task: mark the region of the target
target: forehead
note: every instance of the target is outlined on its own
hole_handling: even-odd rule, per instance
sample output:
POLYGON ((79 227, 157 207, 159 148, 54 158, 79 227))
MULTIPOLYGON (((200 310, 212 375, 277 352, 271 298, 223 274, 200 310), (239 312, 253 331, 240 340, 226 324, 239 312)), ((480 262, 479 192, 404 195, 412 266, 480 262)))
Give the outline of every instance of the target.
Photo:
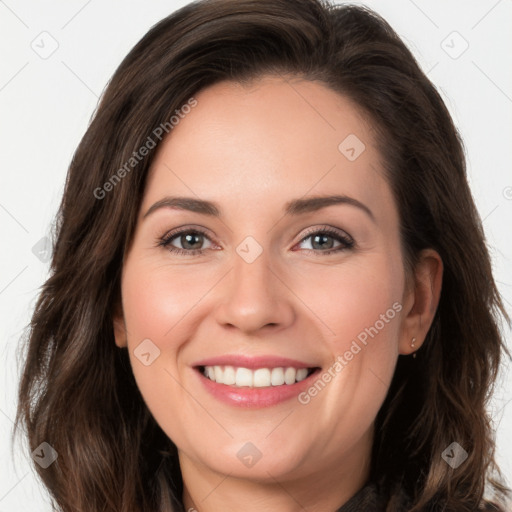
POLYGON ((289 199, 311 194, 339 193, 356 196, 361 201, 374 204, 377 209, 394 208, 390 189, 383 175, 381 158, 377 149, 371 124, 351 101, 320 83, 292 78, 266 77, 244 85, 232 82, 221 82, 205 89, 195 96, 197 104, 174 128, 160 146, 147 181, 144 206, 160 199, 164 193, 192 195, 221 202, 228 197, 232 207, 257 209, 262 206, 281 205, 289 199))

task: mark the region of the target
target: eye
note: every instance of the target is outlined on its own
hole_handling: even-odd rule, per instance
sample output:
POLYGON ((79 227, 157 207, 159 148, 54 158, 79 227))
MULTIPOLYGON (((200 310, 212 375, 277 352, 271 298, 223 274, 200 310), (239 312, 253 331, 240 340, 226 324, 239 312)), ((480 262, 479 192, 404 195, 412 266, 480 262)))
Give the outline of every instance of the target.
MULTIPOLYGON (((174 230, 166 234, 158 240, 157 245, 165 248, 171 252, 176 254, 190 256, 203 254, 208 249, 212 249, 213 245, 206 232, 200 229, 188 227, 174 230), (205 241, 209 244, 204 248, 205 241)), ((323 228, 314 230, 305 236, 298 245, 307 243, 308 247, 302 249, 317 254, 325 255, 351 249, 355 246, 354 240, 346 233, 328 226, 324 226, 323 228)))
POLYGON ((171 252, 183 255, 194 255, 203 253, 207 249, 211 248, 212 244, 206 233, 203 230, 186 228, 181 230, 175 230, 167 234, 159 240, 158 245, 166 248, 171 252), (205 240, 209 241, 210 245, 211 246, 203 247, 205 240), (180 245, 180 247, 176 247, 176 243, 180 245))
POLYGON ((324 255, 354 248, 355 244, 354 240, 348 234, 327 226, 321 229, 318 229, 310 233, 302 239, 299 245, 307 242, 308 247, 305 248, 305 250, 323 254, 324 255))

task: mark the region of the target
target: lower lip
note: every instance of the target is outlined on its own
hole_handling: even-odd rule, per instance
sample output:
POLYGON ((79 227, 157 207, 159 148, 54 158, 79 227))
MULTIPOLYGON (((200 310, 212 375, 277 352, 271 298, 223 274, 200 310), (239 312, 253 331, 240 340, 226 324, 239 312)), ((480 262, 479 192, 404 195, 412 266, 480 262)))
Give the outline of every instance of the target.
POLYGON ((305 379, 290 385, 284 384, 279 386, 259 387, 252 388, 246 387, 237 387, 218 383, 207 378, 200 371, 195 370, 206 390, 219 400, 230 405, 241 407, 254 408, 260 408, 269 407, 291 399, 297 396, 311 385, 312 381, 320 370, 317 369, 305 379))

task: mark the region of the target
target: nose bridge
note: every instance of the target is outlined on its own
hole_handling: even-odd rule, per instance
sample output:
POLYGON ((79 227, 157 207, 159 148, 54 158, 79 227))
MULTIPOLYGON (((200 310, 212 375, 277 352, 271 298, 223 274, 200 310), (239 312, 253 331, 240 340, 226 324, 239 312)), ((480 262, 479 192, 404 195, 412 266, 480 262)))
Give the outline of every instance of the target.
POLYGON ((293 309, 287 289, 280 280, 270 258, 270 251, 265 249, 252 237, 247 237, 236 248, 236 252, 233 256, 233 266, 230 278, 226 282, 220 304, 217 310, 217 319, 220 323, 233 325, 246 332, 255 331, 268 325, 283 326, 293 321, 293 309))

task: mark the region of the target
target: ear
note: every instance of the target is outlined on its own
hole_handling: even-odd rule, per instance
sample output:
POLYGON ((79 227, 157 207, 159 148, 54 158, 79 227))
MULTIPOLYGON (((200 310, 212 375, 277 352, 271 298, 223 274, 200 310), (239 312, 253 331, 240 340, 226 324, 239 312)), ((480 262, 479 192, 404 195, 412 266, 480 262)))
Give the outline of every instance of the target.
POLYGON ((113 327, 115 340, 115 344, 120 348, 127 347, 127 331, 121 304, 119 300, 114 308, 114 311, 112 316, 113 322, 113 327))
POLYGON ((431 326, 438 306, 441 292, 443 271, 443 262, 438 253, 432 249, 424 249, 421 253, 413 272, 413 282, 406 294, 404 302, 404 317, 399 349, 399 353, 405 355, 412 354, 422 345, 431 326), (414 338, 414 346, 411 345, 414 338))

